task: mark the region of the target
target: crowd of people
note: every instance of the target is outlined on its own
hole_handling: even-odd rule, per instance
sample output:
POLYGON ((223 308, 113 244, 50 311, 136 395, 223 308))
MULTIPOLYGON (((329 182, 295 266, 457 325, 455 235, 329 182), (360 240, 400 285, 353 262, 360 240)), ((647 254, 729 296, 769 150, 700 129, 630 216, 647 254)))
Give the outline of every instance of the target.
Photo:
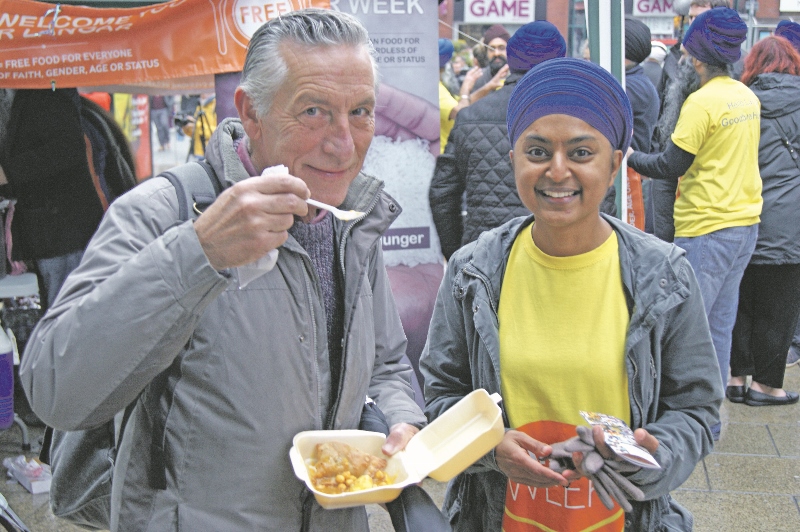
MULTIPOLYGON (((407 344, 379 244, 401 209, 380 180, 361 171, 377 127, 379 71, 368 32, 355 17, 333 10, 305 8, 268 21, 252 35, 234 100, 237 116, 207 126, 195 119, 204 161, 223 186, 218 198, 191 220, 180 219, 179 191, 164 177, 149 179, 109 202, 96 230, 34 331, 23 356, 20 377, 33 409, 47 425, 63 431, 91 430, 125 411, 127 422, 113 467, 108 526, 113 530, 369 530, 365 507, 323 510, 286 458, 294 436, 304 430, 358 429, 368 397, 386 418, 385 456, 397 454, 429 423, 477 388, 502 395, 503 441, 449 482, 442 511, 456 531, 541 529, 692 530, 692 514, 670 497, 721 437, 720 407, 724 398, 756 407, 797 403, 798 394, 783 389, 784 371, 800 329, 800 217, 795 206, 800 187, 800 23, 784 23, 741 58, 747 27, 735 10, 696 0, 682 41, 668 52, 639 20, 625 20, 626 87, 593 62, 567 56, 566 42, 554 24, 534 21, 511 33, 499 25, 489 27, 467 63, 448 40, 439 40, 441 144, 428 195, 445 265, 420 363, 425 408, 415 402, 411 367, 403 362, 407 344), (599 426, 555 468, 555 450, 575 440, 585 422, 582 411, 612 415, 632 429, 635 443, 659 463, 656 469, 631 464, 613 451, 599 426), (617 218, 614 181, 625 162, 649 181, 649 234, 617 218), (603 498, 591 472, 591 452, 628 488, 603 498), (345 221, 306 202, 310 198, 361 214, 345 221), (268 257, 272 260, 244 284, 241 273, 268 257), (662 72, 657 87, 649 61, 662 72)), ((200 113, 214 114, 210 94, 196 105, 200 113)))

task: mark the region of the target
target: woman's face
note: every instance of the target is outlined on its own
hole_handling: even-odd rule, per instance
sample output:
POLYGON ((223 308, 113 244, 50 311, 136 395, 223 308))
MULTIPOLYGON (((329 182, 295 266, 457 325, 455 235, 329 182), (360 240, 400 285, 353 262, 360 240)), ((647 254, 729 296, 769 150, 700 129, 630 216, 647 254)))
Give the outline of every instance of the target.
POLYGON ((619 150, 613 150, 607 138, 597 130, 582 120, 568 115, 556 114, 542 117, 533 122, 518 138, 510 154, 519 196, 524 204, 535 216, 535 230, 557 231, 563 235, 565 230, 577 236, 590 233, 596 224, 603 224, 599 214, 600 205, 621 164, 623 153, 619 150))

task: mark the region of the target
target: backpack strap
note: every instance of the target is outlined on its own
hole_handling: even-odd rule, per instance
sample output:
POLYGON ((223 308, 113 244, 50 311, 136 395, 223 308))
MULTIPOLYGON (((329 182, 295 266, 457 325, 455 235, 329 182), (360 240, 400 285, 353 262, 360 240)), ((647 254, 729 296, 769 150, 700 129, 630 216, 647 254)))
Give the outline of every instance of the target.
POLYGON ((170 181, 176 191, 178 200, 179 222, 189 221, 190 217, 194 219, 206 209, 226 187, 216 174, 211 166, 205 159, 201 161, 187 163, 162 173, 158 175, 170 181), (205 172, 201 174, 196 170, 199 165, 205 172))

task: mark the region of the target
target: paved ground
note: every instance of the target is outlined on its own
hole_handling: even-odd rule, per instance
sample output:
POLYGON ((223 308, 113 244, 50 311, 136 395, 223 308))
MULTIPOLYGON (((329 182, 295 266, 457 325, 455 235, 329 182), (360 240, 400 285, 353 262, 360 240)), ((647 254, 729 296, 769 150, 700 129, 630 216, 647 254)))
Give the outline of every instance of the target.
MULTIPOLYGON (((673 493, 674 497, 694 513, 696 532, 713 532, 733 530, 749 531, 794 532, 800 530, 800 406, 755 408, 725 401, 722 409, 723 425, 722 439, 713 453, 700 463, 685 484, 673 493)), ((12 507, 34 532, 74 532, 81 530, 53 517, 47 494, 31 495, 14 480, 7 480, 0 488, 12 507)), ((155 174, 184 161, 188 148, 188 139, 173 139, 171 150, 162 152, 154 151, 155 174)), ((20 431, 16 426, 0 434, 0 460, 22 454, 20 431)), ((372 532, 389 532, 393 530, 388 515, 380 506, 368 506, 372 532)), ((785 387, 790 390, 800 391, 800 366, 787 369, 785 387)), ((445 491, 443 484, 427 479, 423 486, 440 505, 445 491)), ((42 428, 30 427, 29 435, 34 448, 25 455, 32 457, 38 454, 42 428)))

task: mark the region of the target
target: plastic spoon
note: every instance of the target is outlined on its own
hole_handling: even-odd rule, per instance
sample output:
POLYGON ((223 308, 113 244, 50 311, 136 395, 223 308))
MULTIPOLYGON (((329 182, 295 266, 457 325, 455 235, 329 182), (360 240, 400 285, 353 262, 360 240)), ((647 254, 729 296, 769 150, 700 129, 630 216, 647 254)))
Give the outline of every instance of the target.
POLYGON ((341 220, 348 221, 364 216, 364 212, 352 210, 345 211, 318 201, 309 198, 305 201, 311 205, 330 212, 336 217, 341 220))

